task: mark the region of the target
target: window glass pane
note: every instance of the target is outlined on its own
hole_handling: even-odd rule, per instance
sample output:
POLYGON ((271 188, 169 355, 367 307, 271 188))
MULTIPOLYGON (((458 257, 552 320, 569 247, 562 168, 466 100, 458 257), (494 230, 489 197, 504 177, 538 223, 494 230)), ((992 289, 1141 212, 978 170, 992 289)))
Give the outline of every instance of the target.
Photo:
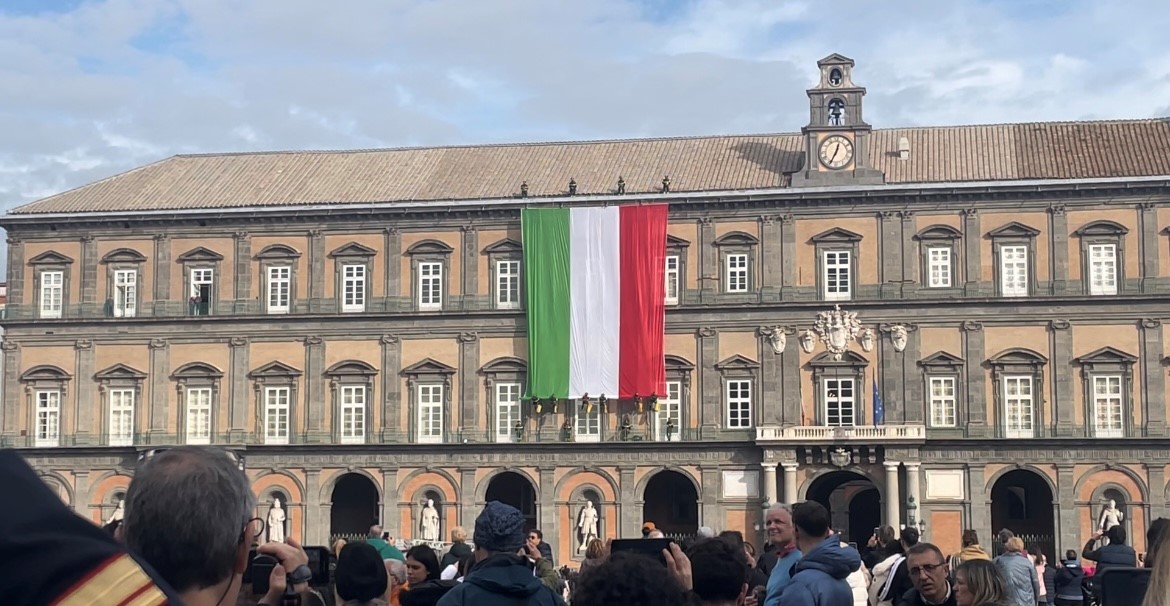
POLYGON ((517 383, 497 383, 496 388, 496 442, 514 442, 516 424, 521 421, 521 385, 517 383))
POLYGON ((931 377, 929 381, 930 391, 930 403, 931 425, 935 427, 956 427, 957 408, 955 386, 957 381, 952 377, 931 377))
POLYGON ((1001 288, 1003 296, 1028 296, 1028 250, 1026 246, 1000 246, 1001 262, 1001 288))
POLYGON ((439 309, 442 305, 442 263, 429 262, 419 264, 419 303, 421 309, 439 309))
POLYGON ((186 391, 187 418, 186 427, 186 443, 191 444, 206 444, 210 443, 211 425, 211 388, 191 388, 186 391))
POLYGON ((1025 438, 1034 437, 1033 424, 1033 381, 1031 376, 1008 376, 1003 378, 1005 426, 1005 436, 1011 438, 1025 438))
POLYGON ((497 279, 496 295, 497 299, 497 307, 504 309, 518 308, 520 300, 520 262, 512 260, 503 260, 496 263, 497 279))
POLYGON ((62 317, 63 301, 63 271, 45 271, 40 273, 40 318, 58 318, 62 317))
POLYGON ((443 435, 443 385, 420 385, 418 389, 418 442, 441 442, 443 435))
POLYGON ((951 273, 952 266, 951 261, 951 248, 933 247, 928 249, 928 286, 934 288, 944 288, 952 286, 951 273))
POLYGON ((659 441, 679 441, 681 432, 681 382, 671 381, 666 384, 666 396, 659 399, 658 411, 655 415, 655 439, 659 441), (673 432, 667 431, 673 421, 673 432))
POLYGON ((824 251, 822 259, 824 275, 825 300, 843 300, 851 298, 851 253, 847 251, 824 251))
POLYGON ((1117 269, 1116 246, 1111 244, 1089 245, 1089 251, 1090 295, 1110 295, 1117 294, 1117 269))
POLYGON ((670 255, 665 258, 665 299, 667 304, 677 304, 679 299, 679 284, 680 258, 676 255, 670 255))
POLYGON ((752 426, 751 380, 729 380, 726 384, 726 400, 728 424, 728 428, 748 428, 752 426))
POLYGON ((270 387, 265 389, 265 442, 272 444, 287 444, 289 437, 289 423, 290 387, 270 387))
POLYGON ((726 280, 726 288, 727 292, 748 292, 748 255, 744 254, 727 254, 725 260, 726 270, 725 274, 726 280))
POLYGON ((359 312, 365 310, 366 294, 366 266, 359 264, 348 264, 343 266, 342 312, 359 312))
POLYGON ((1123 414, 1124 410, 1122 386, 1122 377, 1117 375, 1107 375, 1105 376, 1094 376, 1092 381, 1093 397, 1094 433, 1097 437, 1124 437, 1124 424, 1123 414))
POLYGON ((827 426, 854 426, 856 422, 856 404, 855 383, 854 379, 825 378, 823 382, 825 409, 825 421, 827 426))
POLYGON ((113 313, 115 317, 132 317, 136 315, 137 275, 137 269, 124 269, 114 271, 113 313))

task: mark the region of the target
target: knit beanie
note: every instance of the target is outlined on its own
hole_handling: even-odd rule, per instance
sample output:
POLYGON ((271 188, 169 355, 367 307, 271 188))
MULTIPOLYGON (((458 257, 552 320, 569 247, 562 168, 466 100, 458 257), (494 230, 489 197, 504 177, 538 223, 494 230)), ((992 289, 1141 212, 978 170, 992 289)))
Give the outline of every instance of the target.
POLYGON ((526 542, 525 520, 520 511, 513 507, 497 501, 493 501, 488 503, 475 521, 474 542, 476 547, 492 553, 516 553, 526 542))
POLYGON ((335 582, 337 595, 344 600, 355 600, 366 601, 385 596, 388 586, 388 578, 385 565, 378 551, 374 546, 364 542, 352 542, 346 544, 339 554, 335 572, 335 582))

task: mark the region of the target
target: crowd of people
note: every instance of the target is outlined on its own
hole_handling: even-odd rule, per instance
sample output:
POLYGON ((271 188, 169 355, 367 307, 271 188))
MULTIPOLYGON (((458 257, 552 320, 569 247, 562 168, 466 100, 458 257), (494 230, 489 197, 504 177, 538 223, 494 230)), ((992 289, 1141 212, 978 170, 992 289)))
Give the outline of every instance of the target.
POLYGON ((642 531, 646 541, 589 541, 579 570, 557 569, 541 531, 528 529, 522 512, 506 504, 490 501, 476 518, 473 530, 451 529, 452 546, 441 554, 423 543, 402 551, 384 539, 380 527, 373 526, 367 539, 335 544, 326 578, 310 567, 308 552, 293 538, 260 544, 264 521, 253 516, 255 501, 245 474, 220 449, 186 446, 164 451, 142 465, 128 488, 121 523, 102 529, 73 514, 13 451, 0 451, 0 483, 23 498, 5 499, 0 507, 0 591, 5 604, 226 606, 230 604, 364 606, 660 606, 1111 606, 1105 572, 1130 572, 1143 563, 1149 572, 1147 588, 1123 587, 1131 597, 1125 606, 1170 606, 1170 520, 1157 519, 1148 527, 1145 560, 1141 563, 1120 525, 1092 536, 1079 553, 1069 549, 1059 562, 1050 563, 1007 529, 997 535, 1004 552, 994 557, 980 545, 977 531, 963 531, 961 550, 947 556, 935 545, 921 540, 916 528, 880 527, 860 550, 832 529, 830 512, 816 501, 772 506, 764 516, 768 543, 759 551, 736 530, 717 532, 704 526, 694 538, 671 542, 649 522, 642 531))

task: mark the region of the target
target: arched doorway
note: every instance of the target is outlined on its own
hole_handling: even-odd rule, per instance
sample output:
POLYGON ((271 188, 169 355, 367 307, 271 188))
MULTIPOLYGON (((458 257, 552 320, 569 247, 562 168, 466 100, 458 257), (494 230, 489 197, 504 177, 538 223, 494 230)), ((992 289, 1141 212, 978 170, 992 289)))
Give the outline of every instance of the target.
POLYGON ((692 481, 679 472, 667 470, 655 474, 646 484, 643 497, 644 503, 643 522, 653 522, 655 526, 667 535, 695 535, 698 530, 698 494, 692 481))
POLYGON ((331 499, 331 523, 330 528, 331 540, 338 538, 360 538, 365 537, 371 525, 378 523, 380 517, 378 512, 379 500, 377 488, 371 480, 362 474, 348 473, 339 478, 333 489, 331 499))
MULTIPOLYGON (((996 533, 1005 528, 1010 530, 1023 540, 1028 551, 1032 553, 1042 552, 1052 561, 1056 561, 1055 534, 1055 521, 1052 492, 1048 483, 1037 473, 1024 469, 1016 469, 1008 472, 997 480, 991 490, 991 515, 992 531, 996 533)), ((1002 553, 1003 545, 995 538, 994 549, 996 555, 1002 553)))
MULTIPOLYGON (((536 500, 535 490, 531 482, 519 473, 507 471, 501 473, 490 479, 485 496, 485 502, 496 501, 510 505, 518 509, 525 518, 527 531, 537 528, 536 500)), ((548 533, 548 528, 543 530, 548 533)))
POLYGON ((857 544, 860 549, 865 550, 868 540, 873 534, 875 528, 881 525, 881 494, 871 480, 857 473, 848 471, 833 471, 814 480, 807 490, 806 499, 817 502, 826 507, 830 512, 833 528, 840 532, 844 540, 857 544))

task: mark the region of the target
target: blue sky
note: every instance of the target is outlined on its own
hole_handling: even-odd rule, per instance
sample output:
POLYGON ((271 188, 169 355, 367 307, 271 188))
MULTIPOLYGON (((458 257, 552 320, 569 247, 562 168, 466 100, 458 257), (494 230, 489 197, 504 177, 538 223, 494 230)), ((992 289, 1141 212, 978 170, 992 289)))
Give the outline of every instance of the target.
POLYGON ((815 60, 836 51, 856 59, 855 79, 869 88, 865 118, 877 128, 890 126, 1153 117, 1170 114, 1170 4, 1163 0, 989 0, 807 1, 792 0, 245 0, 4 0, 0 5, 0 201, 4 209, 178 153, 275 149, 343 148, 794 131, 807 121, 805 90, 815 79, 815 60))

